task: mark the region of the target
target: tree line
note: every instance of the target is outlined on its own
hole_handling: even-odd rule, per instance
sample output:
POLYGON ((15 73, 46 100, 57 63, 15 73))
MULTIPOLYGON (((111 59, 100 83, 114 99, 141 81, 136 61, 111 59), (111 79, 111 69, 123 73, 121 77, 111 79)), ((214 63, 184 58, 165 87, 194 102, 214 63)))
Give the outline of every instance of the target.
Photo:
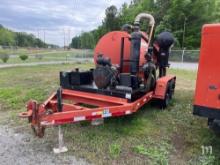
POLYGON ((0 45, 5 46, 10 46, 27 47, 31 47, 46 48, 50 46, 51 47, 58 47, 55 45, 53 45, 45 43, 41 40, 40 39, 35 37, 34 35, 25 33, 26 32, 14 32, 4 27, 0 23, 0 45))
MULTIPOLYGON (((109 7, 105 11, 105 17, 100 26, 93 30, 89 32, 82 32, 80 35, 73 37, 70 46, 74 48, 89 49, 93 49, 101 36, 110 31, 116 30, 120 30, 123 24, 128 23, 132 24, 136 15, 142 12, 147 12, 153 15, 155 19, 156 23, 155 35, 156 35, 163 31, 168 31, 172 32, 175 37, 176 41, 175 47, 182 48, 195 49, 200 47, 200 43, 201 31, 202 26, 207 23, 214 23, 220 21, 220 0, 132 0, 130 4, 124 3, 119 10, 114 5, 109 7)), ((144 22, 144 26, 148 24, 144 22)))

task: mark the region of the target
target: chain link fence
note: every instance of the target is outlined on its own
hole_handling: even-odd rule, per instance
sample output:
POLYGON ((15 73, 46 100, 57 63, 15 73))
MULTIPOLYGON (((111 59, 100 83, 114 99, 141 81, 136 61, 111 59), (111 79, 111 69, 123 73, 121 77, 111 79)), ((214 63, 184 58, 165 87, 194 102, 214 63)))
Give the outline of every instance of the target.
POLYGON ((198 63, 199 59, 200 50, 188 50, 185 49, 181 50, 171 50, 170 57, 170 61, 177 62, 193 63, 198 63))
POLYGON ((67 49, 61 48, 52 49, 46 48, 31 48, 33 47, 27 48, 8 46, 0 46, 0 65, 3 64, 9 64, 26 63, 30 63, 39 62, 37 63, 44 62, 56 62, 61 61, 59 62, 65 61, 63 62, 75 61, 87 59, 92 59, 93 57, 93 50, 87 49, 81 49, 83 50, 77 49, 71 49, 65 48, 67 49), (24 60, 21 59, 21 56, 25 56, 29 56, 24 60), (7 59, 4 63, 4 60, 7 56, 7 59))
MULTIPOLYGON (((0 56, 7 54, 9 57, 8 61, 6 63, 12 64, 15 63, 30 63, 34 62, 63 61, 67 61, 88 60, 86 59, 91 60, 93 59, 93 50, 91 49, 68 49, 60 48, 52 49, 46 48, 48 49, 42 48, 44 49, 36 48, 26 48, 16 47, 0 46, 0 56), (25 54, 28 56, 27 60, 23 61, 19 58, 19 56, 25 54)), ((181 50, 177 50, 173 49, 175 50, 171 50, 170 57, 170 61, 180 63, 178 62, 185 63, 198 63, 200 50, 187 50, 185 49, 181 50)), ((0 58, 0 64, 3 64, 2 60, 0 58)))

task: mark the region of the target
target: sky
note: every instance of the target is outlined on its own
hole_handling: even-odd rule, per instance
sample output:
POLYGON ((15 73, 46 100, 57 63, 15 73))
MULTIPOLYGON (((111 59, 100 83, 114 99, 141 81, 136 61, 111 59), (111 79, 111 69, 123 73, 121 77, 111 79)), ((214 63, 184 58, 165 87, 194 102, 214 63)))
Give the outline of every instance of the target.
POLYGON ((62 46, 64 45, 64 35, 66 45, 70 42, 72 37, 81 33, 82 32, 91 30, 95 28, 100 25, 105 15, 105 9, 111 5, 116 5, 119 9, 124 2, 130 3, 131 0, 0 0, 0 24, 7 28, 11 29, 15 31, 20 31, 24 32, 31 33, 43 40, 44 40, 44 32, 45 34, 45 42, 62 46))

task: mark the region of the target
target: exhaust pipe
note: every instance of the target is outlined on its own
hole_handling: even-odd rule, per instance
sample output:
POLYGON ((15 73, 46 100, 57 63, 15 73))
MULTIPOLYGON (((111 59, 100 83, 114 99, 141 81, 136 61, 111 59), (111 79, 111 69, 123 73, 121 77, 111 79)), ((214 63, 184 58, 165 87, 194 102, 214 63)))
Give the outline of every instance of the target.
POLYGON ((151 14, 145 13, 141 13, 137 15, 135 19, 134 24, 137 25, 138 24, 139 25, 141 20, 144 19, 149 20, 149 25, 151 29, 150 28, 149 39, 149 44, 151 41, 152 37, 155 24, 155 20, 153 16, 151 14))
POLYGON ((145 13, 141 13, 136 16, 134 24, 136 24, 140 23, 141 19, 144 19, 142 18, 147 19, 149 20, 149 23, 151 26, 155 24, 155 22, 154 18, 151 14, 145 13))
POLYGON ((153 33, 153 32, 155 21, 153 16, 149 14, 145 13, 141 13, 137 15, 134 22, 134 26, 136 26, 137 27, 131 35, 131 50, 130 59, 131 61, 130 72, 132 75, 136 75, 139 71, 139 66, 140 54, 141 42, 142 34, 139 30, 140 21, 143 19, 145 19, 149 20, 150 28, 151 28, 150 30, 148 42, 150 44, 153 33))

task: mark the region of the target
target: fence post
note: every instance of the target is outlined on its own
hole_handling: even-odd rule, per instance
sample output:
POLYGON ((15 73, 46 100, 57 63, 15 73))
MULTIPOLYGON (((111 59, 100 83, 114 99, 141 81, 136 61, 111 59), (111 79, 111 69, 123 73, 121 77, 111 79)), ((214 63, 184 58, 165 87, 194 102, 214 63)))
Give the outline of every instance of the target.
POLYGON ((182 64, 184 60, 185 48, 182 50, 182 60, 181 58, 182 64))
POLYGON ((68 60, 70 55, 67 53, 66 56, 66 63, 68 60))

